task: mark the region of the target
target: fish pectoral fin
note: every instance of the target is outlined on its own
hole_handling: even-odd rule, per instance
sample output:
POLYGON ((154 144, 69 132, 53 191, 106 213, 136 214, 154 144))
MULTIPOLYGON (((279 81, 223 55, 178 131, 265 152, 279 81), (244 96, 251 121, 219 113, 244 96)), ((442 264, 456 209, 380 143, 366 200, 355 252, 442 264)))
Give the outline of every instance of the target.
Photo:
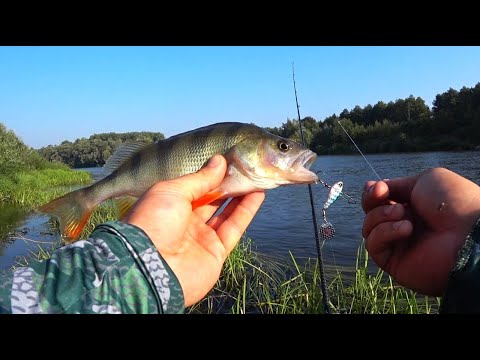
POLYGON ((129 196, 127 196, 129 195, 114 199, 118 219, 122 219, 128 212, 138 199, 137 197, 129 196))
POLYGON ((201 206, 209 204, 225 195, 226 195, 226 191, 218 189, 216 189, 209 192, 198 199, 192 201, 192 210, 197 208, 201 206))

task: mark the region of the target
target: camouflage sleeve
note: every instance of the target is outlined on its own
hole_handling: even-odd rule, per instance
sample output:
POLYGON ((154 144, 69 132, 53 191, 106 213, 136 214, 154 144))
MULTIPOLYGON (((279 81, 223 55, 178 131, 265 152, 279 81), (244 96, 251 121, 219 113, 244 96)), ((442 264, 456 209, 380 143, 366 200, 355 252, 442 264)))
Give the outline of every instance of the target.
POLYGON ((0 313, 182 313, 184 309, 183 293, 177 278, 157 250, 147 235, 137 227, 117 221, 110 221, 96 227, 88 240, 81 240, 56 250, 50 259, 30 265, 5 274, 0 275, 0 313))
POLYGON ((480 218, 478 220, 469 234, 463 247, 459 253, 458 259, 456 265, 452 271, 448 282, 446 291, 443 297, 440 313, 480 313, 480 218))

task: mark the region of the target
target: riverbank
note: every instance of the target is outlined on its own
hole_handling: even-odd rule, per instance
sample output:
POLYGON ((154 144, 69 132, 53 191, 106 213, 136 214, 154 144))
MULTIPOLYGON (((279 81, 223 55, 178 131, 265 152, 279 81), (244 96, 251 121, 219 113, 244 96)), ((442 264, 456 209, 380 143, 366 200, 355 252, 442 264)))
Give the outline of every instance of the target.
POLYGON ((49 168, 45 169, 20 170, 16 171, 4 172, 0 178, 0 204, 12 204, 23 207, 33 207, 44 204, 70 191, 69 187, 90 183, 92 180, 91 175, 85 171, 76 171, 66 168, 49 168))
MULTIPOLYGON (((317 260, 309 258, 303 266, 292 256, 288 259, 275 259, 252 250, 253 240, 244 238, 226 260, 221 276, 213 290, 200 302, 186 310, 187 313, 278 314, 321 314, 325 312, 321 288, 321 278, 317 260)), ((358 255, 354 274, 352 278, 344 276, 340 269, 333 278, 328 278, 329 311, 335 314, 429 314, 438 313, 440 298, 421 296, 394 283, 393 279, 381 270, 371 275, 368 270, 368 254, 362 243, 358 250, 358 255)))
POLYGON ((13 131, 9 130, 0 122, 0 205, 5 204, 12 204, 24 207, 31 207, 46 203, 56 197, 70 190, 64 187, 89 183, 92 179, 91 175, 85 171, 75 171, 63 164, 50 162, 41 156, 34 150, 24 144, 22 140, 17 137, 13 131))
MULTIPOLYGON (((255 251, 253 241, 249 238, 244 237, 226 260, 219 279, 215 286, 205 298, 198 303, 186 309, 186 314, 321 314, 325 313, 321 287, 321 277, 316 259, 309 259, 303 266, 292 256, 288 259, 275 258, 255 251)), ((358 256, 353 277, 345 277, 340 269, 334 277, 328 277, 329 312, 335 314, 431 314, 438 313, 440 298, 421 296, 394 283, 391 277, 380 271, 371 275, 368 270, 368 255, 362 243, 358 250, 358 256)), ((52 252, 62 244, 56 243, 45 249, 34 243, 38 250, 18 258, 12 270, 50 257, 52 252)))
MULTIPOLYGON (((195 305, 186 309, 186 313, 215 314, 219 313, 248 314, 316 314, 325 313, 321 289, 321 278, 316 258, 301 259, 290 254, 288 258, 270 255, 257 251, 251 238, 244 237, 225 262, 220 278, 210 293, 201 301, 195 305)), ((392 279, 381 271, 373 272, 369 268, 368 255, 361 241, 358 251, 354 269, 348 269, 331 264, 327 265, 326 277, 328 281, 329 307, 331 313, 342 314, 419 314, 438 313, 439 299, 435 298, 419 296, 413 292, 395 284, 392 279)), ((11 269, 17 268, 39 260, 48 259, 53 251, 64 244, 60 241, 48 242, 33 240, 27 234, 19 237, 16 241, 22 240, 27 243, 28 251, 17 257, 11 269)), ((93 212, 80 238, 88 238, 96 225, 116 218, 115 210, 108 200, 93 212)), ((51 233, 57 233, 56 222, 52 221, 49 225, 51 233)))

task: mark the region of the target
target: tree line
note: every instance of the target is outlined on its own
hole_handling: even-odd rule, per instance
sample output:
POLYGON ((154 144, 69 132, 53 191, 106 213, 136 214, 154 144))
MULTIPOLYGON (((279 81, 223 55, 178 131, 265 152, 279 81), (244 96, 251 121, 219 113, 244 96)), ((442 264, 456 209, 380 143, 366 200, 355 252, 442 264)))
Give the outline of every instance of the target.
MULTIPOLYGON (((480 82, 472 88, 464 87, 458 91, 451 88, 447 91, 436 96, 431 109, 421 97, 410 96, 405 99, 399 99, 387 103, 380 101, 374 105, 356 106, 352 110, 345 109, 338 114, 331 115, 320 121, 308 116, 302 119, 305 140, 308 147, 318 154, 339 154, 356 153, 356 149, 338 123, 341 123, 363 152, 370 153, 429 151, 466 150, 480 149, 480 82)), ((77 139, 73 142, 65 141, 55 147, 51 145, 38 150, 39 153, 51 161, 64 163, 72 167, 83 167, 102 166, 121 143, 129 141, 143 141, 150 142, 164 139, 164 134, 157 132, 131 132, 129 133, 112 133, 96 134, 86 138, 77 139)), ((273 133, 300 142, 300 132, 297 120, 288 119, 280 127, 264 128, 273 133)))
POLYGON ((121 143, 137 141, 146 142, 155 142, 164 139, 164 135, 159 132, 130 132, 126 133, 107 133, 95 134, 88 138, 82 138, 78 139, 73 142, 68 141, 64 141, 59 145, 51 145, 39 149, 38 152, 51 162, 60 162, 75 168, 103 166, 106 161, 115 151, 121 143))
MULTIPOLYGON (((339 114, 334 114, 319 122, 310 116, 302 119, 305 141, 309 148, 319 154, 338 154, 353 153, 357 151, 337 121, 339 121, 363 151, 369 153, 460 150, 480 149, 480 83, 473 87, 464 87, 458 91, 451 88, 445 92, 436 96, 431 110, 422 98, 412 96, 387 103, 381 101, 374 105, 368 105, 364 107, 357 106, 350 110, 345 109, 339 114)), ((300 132, 297 121, 289 119, 279 127, 266 128, 268 131, 300 142, 300 132)))

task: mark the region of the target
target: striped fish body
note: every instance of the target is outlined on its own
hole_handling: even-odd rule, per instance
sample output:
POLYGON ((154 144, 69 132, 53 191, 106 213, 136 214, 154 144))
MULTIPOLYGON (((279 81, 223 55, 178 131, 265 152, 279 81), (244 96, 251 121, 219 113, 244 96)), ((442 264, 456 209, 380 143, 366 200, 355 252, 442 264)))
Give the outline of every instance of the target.
POLYGON ((119 196, 128 195, 139 197, 155 183, 176 178, 198 171, 215 154, 225 154, 238 142, 243 139, 245 132, 233 124, 222 124, 215 126, 210 126, 178 135, 156 143, 147 144, 141 143, 134 143, 126 144, 118 149, 107 162, 104 168, 108 176, 91 186, 89 197, 93 202, 119 196))
POLYGON ((122 145, 105 164, 106 177, 88 187, 74 191, 41 207, 40 211, 55 215, 59 220, 63 237, 71 241, 79 237, 93 209, 103 201, 112 198, 118 198, 119 216, 123 216, 138 198, 155 183, 180 177, 197 171, 206 164, 210 158, 216 154, 224 155, 228 164, 227 174, 218 189, 192 204, 193 208, 218 199, 239 196, 253 191, 270 189, 283 185, 303 183, 312 183, 318 180, 317 175, 308 170, 316 158, 316 154, 291 141, 269 133, 261 128, 251 124, 235 123, 219 123, 174 136, 156 143, 132 143, 122 145))

